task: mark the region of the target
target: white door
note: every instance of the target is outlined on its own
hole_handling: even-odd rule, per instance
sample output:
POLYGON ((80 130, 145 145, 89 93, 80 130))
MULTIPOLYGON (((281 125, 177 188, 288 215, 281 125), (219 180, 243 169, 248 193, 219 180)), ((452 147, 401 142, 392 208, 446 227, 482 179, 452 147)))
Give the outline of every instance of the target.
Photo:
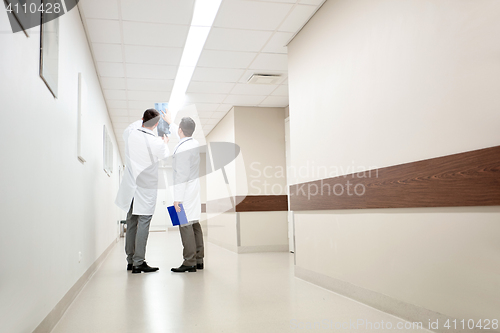
MULTIPOLYGON (((294 226, 293 217, 293 213, 290 209, 290 198, 289 194, 290 178, 287 171, 287 182, 288 204, 288 228, 289 252, 295 252, 294 226)), ((290 150, 290 130, 289 117, 285 119, 285 132, 286 154, 286 162, 287 170, 291 163, 290 150)))

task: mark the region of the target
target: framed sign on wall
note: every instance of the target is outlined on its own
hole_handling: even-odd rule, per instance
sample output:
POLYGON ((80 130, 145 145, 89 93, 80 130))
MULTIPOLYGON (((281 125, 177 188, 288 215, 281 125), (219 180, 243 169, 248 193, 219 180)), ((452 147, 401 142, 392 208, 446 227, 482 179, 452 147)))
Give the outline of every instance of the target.
POLYGON ((40 26, 40 76, 56 99, 58 95, 59 51, 59 18, 49 20, 43 18, 48 15, 43 13, 42 14, 42 24, 40 26))
POLYGON ((110 177, 113 171, 113 161, 114 149, 112 141, 110 136, 105 125, 104 124, 103 139, 103 168, 107 175, 110 177))

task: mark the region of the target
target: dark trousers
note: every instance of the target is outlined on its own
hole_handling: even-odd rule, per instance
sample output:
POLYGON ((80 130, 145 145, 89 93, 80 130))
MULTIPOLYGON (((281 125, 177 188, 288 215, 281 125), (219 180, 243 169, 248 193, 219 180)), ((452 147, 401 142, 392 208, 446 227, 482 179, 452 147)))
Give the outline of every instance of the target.
POLYGON ((184 260, 183 265, 192 266, 203 263, 204 253, 204 249, 203 236, 202 229, 200 223, 197 221, 191 225, 179 226, 180 233, 183 246, 183 254, 184 260))
POLYGON ((150 223, 153 215, 132 215, 133 205, 133 201, 127 216, 127 229, 126 234, 125 249, 127 256, 127 262, 135 266, 139 266, 145 261, 146 247, 149 233, 150 223))

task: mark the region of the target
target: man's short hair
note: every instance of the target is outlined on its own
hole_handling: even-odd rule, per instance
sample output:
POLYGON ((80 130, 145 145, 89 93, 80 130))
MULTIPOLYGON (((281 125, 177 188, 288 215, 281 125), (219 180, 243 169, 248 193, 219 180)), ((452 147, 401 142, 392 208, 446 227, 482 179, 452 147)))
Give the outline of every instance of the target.
POLYGON ((185 136, 190 137, 194 134, 193 133, 195 130, 196 125, 193 119, 189 117, 183 117, 179 125, 182 131, 185 136))
POLYGON ((159 112, 154 109, 148 109, 144 112, 143 117, 143 126, 148 127, 152 127, 156 125, 159 122, 160 116, 159 112))

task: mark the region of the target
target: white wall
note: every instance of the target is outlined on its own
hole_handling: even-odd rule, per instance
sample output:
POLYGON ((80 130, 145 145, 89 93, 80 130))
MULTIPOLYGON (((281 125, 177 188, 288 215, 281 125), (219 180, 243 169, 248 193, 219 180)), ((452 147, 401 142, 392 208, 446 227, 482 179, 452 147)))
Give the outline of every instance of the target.
POLYGON ((39 76, 39 27, 31 29, 29 39, 22 33, 12 34, 6 13, 0 10, 0 104, 2 119, 0 123, 1 151, 2 156, 0 178, 2 217, 1 221, 0 248, 3 258, 0 274, 0 319, 2 332, 32 332, 65 294, 90 266, 117 237, 117 221, 121 216, 113 202, 119 185, 118 168, 120 157, 83 28, 78 12, 74 10, 60 18, 59 98, 55 100, 39 76), (90 135, 88 162, 83 165, 77 159, 76 151, 78 72, 83 72, 88 88, 90 135), (115 148, 113 176, 109 177, 103 172, 103 125, 107 126, 115 148), (82 252, 82 262, 78 261, 78 252, 82 252))
MULTIPOLYGON (((500 141, 500 98, 500 45, 497 41, 500 31, 500 1, 365 0, 328 0, 288 46, 289 71, 291 142, 291 165, 296 169, 308 167, 309 173, 296 174, 293 184, 326 177, 317 173, 318 168, 388 166, 498 145, 500 141)), ((456 318, 487 318, 500 314, 500 243, 494 240, 500 233, 500 207, 473 207, 467 208, 350 210, 342 211, 302 212, 296 214, 296 244, 297 266, 324 275, 456 318)))
MULTIPOLYGON (((471 1, 435 0, 354 0, 329 0, 289 45, 289 78, 292 143, 295 137, 301 137, 292 154, 294 167, 306 166, 307 162, 322 165, 350 166, 353 162, 357 166, 388 166, 498 145, 500 141, 500 99, 496 98, 500 84, 500 45, 495 39, 500 35, 499 2, 495 0, 471 1)), ((294 183, 323 178, 311 175, 298 176, 294 183)))
MULTIPOLYGON (((208 201, 217 199, 230 197, 231 195, 235 195, 236 189, 236 181, 235 166, 236 162, 233 162, 224 167, 227 175, 230 187, 230 190, 225 186, 220 184, 225 184, 221 170, 214 171, 206 176, 206 181, 207 191, 206 200, 208 201), (229 194, 230 191, 233 194, 229 194)), ((209 134, 206 138, 207 145, 211 142, 226 142, 235 143, 234 111, 234 109, 231 109, 209 134)))

